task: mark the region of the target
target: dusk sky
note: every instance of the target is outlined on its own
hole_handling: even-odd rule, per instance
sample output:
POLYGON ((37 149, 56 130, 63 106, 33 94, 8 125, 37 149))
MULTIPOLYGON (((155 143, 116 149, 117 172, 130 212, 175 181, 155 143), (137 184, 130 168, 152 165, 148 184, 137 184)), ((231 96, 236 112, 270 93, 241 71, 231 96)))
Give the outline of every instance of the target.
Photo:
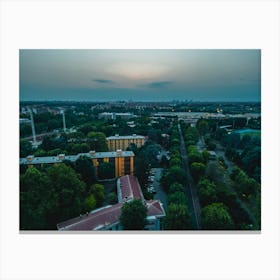
POLYGON ((260 101, 261 95, 261 50, 20 50, 19 54, 20 70, 20 101, 41 101, 58 100, 81 101, 115 101, 119 100, 150 101, 190 100, 197 101, 260 101))

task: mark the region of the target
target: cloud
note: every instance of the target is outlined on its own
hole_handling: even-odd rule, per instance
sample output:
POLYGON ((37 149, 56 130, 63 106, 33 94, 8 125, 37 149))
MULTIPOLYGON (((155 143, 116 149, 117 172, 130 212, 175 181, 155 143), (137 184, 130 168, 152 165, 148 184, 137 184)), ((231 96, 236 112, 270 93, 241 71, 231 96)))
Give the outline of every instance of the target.
POLYGON ((163 88, 167 87, 175 82, 171 81, 159 81, 157 82, 153 82, 145 84, 140 85, 141 87, 156 88, 163 88))
POLYGON ((104 84, 113 84, 114 82, 114 81, 106 79, 92 79, 92 81, 97 83, 104 84))

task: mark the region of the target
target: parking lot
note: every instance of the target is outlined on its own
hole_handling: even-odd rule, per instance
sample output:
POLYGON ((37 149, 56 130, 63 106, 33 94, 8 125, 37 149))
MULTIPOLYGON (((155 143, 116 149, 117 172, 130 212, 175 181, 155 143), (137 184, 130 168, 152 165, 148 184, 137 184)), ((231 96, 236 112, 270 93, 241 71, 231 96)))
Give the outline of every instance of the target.
POLYGON ((167 208, 167 196, 165 192, 163 190, 160 184, 160 180, 162 172, 162 168, 152 168, 149 177, 149 182, 148 191, 154 194, 154 199, 159 200, 163 203, 163 206, 166 211, 167 208))

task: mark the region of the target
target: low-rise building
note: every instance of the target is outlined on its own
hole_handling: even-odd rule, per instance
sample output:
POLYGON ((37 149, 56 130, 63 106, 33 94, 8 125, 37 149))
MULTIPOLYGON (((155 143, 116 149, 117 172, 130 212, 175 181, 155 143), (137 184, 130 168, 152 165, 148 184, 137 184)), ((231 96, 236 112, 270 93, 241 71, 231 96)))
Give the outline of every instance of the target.
POLYGON ((135 115, 131 113, 123 113, 107 112, 102 112, 104 113, 99 113, 98 116, 99 119, 112 120, 114 120, 118 118, 125 119, 130 119, 135 117, 135 115))
POLYGON ((74 230, 82 231, 83 230, 91 231, 92 230, 122 230, 122 227, 120 223, 121 209, 124 203, 129 202, 135 199, 140 199, 146 205, 147 209, 147 224, 145 228, 147 230, 159 230, 161 227, 161 219, 166 215, 162 203, 158 200, 151 200, 147 201, 145 200, 140 186, 138 181, 136 177, 130 175, 126 175, 118 179, 117 185, 118 197, 118 203, 113 205, 109 205, 92 211, 91 212, 58 224, 57 225, 57 229, 61 231, 74 230))

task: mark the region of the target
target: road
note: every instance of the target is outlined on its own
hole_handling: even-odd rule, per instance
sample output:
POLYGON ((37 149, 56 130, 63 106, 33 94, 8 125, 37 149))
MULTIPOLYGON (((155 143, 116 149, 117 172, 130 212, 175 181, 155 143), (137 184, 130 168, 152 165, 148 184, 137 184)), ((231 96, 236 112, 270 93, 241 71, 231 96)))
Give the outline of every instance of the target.
POLYGON ((180 124, 178 124, 178 128, 180 136, 180 145, 181 155, 183 162, 183 167, 186 172, 187 178, 185 185, 188 197, 190 200, 190 205, 191 209, 190 210, 193 215, 193 218, 195 229, 201 229, 200 214, 201 210, 199 202, 198 194, 191 175, 190 173, 187 154, 186 152, 185 143, 182 133, 181 129, 180 124))
MULTIPOLYGON (((36 139, 39 140, 45 137, 46 136, 50 136, 54 134, 54 132, 49 132, 45 133, 39 134, 36 135, 36 139)), ((29 137, 20 138, 23 140, 32 140, 33 138, 33 136, 27 136, 29 137)))
POLYGON ((218 157, 223 157, 226 165, 227 165, 228 168, 227 168, 229 175, 232 171, 233 167, 233 163, 227 159, 227 157, 225 155, 224 149, 219 142, 218 144, 217 142, 215 151, 218 157))
POLYGON ((154 173, 155 178, 152 186, 153 186, 156 191, 155 196, 154 194, 154 199, 159 200, 161 201, 166 212, 167 210, 168 202, 166 193, 165 192, 162 188, 161 184, 160 183, 160 179, 162 175, 162 168, 153 168, 151 169, 154 173))

